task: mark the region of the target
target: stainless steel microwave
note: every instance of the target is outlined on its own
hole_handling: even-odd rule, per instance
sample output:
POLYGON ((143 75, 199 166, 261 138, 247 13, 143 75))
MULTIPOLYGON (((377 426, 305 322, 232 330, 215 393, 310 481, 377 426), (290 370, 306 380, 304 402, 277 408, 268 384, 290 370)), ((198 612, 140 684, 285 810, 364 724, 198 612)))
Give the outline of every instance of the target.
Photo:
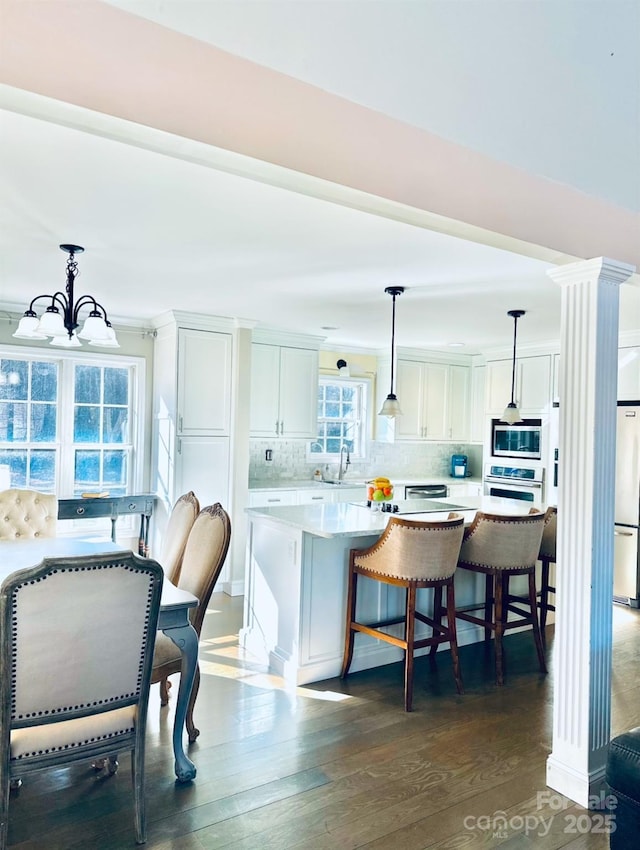
POLYGON ((541 460, 541 420, 523 420, 520 424, 510 425, 497 420, 493 420, 492 427, 492 456, 497 457, 509 457, 541 460))

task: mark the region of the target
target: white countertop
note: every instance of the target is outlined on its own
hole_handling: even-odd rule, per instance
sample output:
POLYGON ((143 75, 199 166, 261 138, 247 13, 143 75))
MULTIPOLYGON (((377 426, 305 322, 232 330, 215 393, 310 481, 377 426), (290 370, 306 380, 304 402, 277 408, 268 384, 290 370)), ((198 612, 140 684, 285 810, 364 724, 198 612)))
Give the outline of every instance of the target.
MULTIPOLYGON (((364 485, 366 478, 357 478, 351 479, 347 476, 343 485, 335 485, 311 479, 250 479, 249 484, 250 492, 279 490, 286 489, 294 490, 309 489, 335 489, 339 486, 344 487, 352 486, 354 489, 364 485)), ((470 483, 479 485, 483 479, 476 477, 455 478, 448 476, 444 477, 432 476, 424 476, 417 479, 396 478, 390 477, 394 486, 415 486, 435 484, 443 484, 450 485, 470 483)))
MULTIPOLYGON (((381 533, 393 514, 385 513, 345 502, 269 508, 251 508, 246 511, 252 517, 259 517, 295 528, 305 533, 324 538, 343 537, 359 537, 381 533)), ((463 507, 459 512, 463 514, 466 524, 471 522, 477 510, 508 515, 523 515, 529 513, 530 503, 517 500, 486 496, 437 499, 443 503, 450 502, 453 509, 459 506, 463 507)), ((420 521, 436 521, 448 518, 448 511, 405 515, 402 518, 420 521)))

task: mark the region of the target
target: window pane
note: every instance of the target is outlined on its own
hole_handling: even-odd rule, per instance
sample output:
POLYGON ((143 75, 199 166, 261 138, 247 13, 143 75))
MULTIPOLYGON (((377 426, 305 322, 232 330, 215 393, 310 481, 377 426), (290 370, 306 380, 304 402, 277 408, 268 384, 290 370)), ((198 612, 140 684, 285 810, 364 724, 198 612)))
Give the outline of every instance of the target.
POLYGON ((336 385, 326 385, 326 396, 327 400, 332 401, 339 401, 341 388, 336 385))
POLYGON ((127 454, 123 451, 105 451, 103 462, 103 481, 110 493, 115 494, 126 491, 127 475, 127 454))
POLYGON ((22 360, 12 360, 4 359, 0 361, 0 399, 17 399, 26 400, 28 396, 28 361, 22 360))
POLYGON ((29 487, 42 492, 55 492, 55 450, 35 450, 31 452, 29 467, 29 487))
POLYGON ((28 408, 26 403, 0 402, 0 441, 7 442, 25 442, 27 439, 27 414, 28 408))
POLYGON ((327 439, 327 453, 339 453, 340 450, 341 440, 337 439, 327 439))
POLYGON ((102 442, 107 443, 119 443, 128 442, 128 410, 125 408, 105 407, 103 418, 103 433, 102 442))
POLYGON ((31 409, 31 440, 34 442, 54 442, 56 438, 56 416, 57 410, 55 404, 32 404, 31 409))
POLYGON ((124 405, 128 404, 128 382, 129 370, 124 368, 104 368, 104 404, 124 405))
POLYGON ((95 489, 100 487, 100 451, 96 450, 78 450, 75 454, 75 486, 76 492, 81 492, 85 490, 95 489))
POLYGON ((4 451, 0 451, 0 466, 10 466, 11 484, 9 485, 13 488, 23 488, 27 486, 26 472, 27 468, 27 454, 26 450, 8 450, 4 451))
POLYGON ((55 402, 57 395, 57 367, 55 364, 38 361, 32 361, 31 391, 31 398, 35 401, 44 401, 55 402))
POLYGON ((101 400, 100 395, 100 387, 101 367, 87 366, 77 366, 75 370, 75 403, 82 403, 99 404, 101 400))
POLYGON ((75 408, 74 419, 74 442, 100 442, 100 408, 94 407, 79 406, 75 408))
POLYGON ((336 418, 340 416, 340 403, 327 403, 325 416, 329 418, 336 418))

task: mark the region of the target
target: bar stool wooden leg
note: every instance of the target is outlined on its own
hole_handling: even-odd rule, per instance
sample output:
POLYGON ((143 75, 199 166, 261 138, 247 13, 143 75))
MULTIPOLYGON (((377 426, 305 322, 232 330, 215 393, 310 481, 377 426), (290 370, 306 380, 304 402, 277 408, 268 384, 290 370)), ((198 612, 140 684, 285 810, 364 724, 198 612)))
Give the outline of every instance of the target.
POLYGON ((357 584, 357 574, 354 568, 354 552, 350 552, 349 567, 349 572, 347 594, 346 617, 345 645, 341 675, 341 679, 345 677, 351 664, 353 655, 355 633, 352 628, 352 624, 355 620, 357 584))
POLYGON ((447 623, 451 656, 456 687, 459 694, 464 694, 464 689, 460 665, 457 639, 455 609, 455 597, 453 577, 447 585, 447 623))
MULTIPOLYGON (((495 576, 488 572, 485 577, 485 602, 484 619, 485 623, 490 623, 492 620, 494 604, 495 588, 495 576)), ((489 626, 485 626, 485 642, 489 642, 491 638, 491 634, 492 630, 489 626)))
POLYGON ((537 597, 535 581, 535 574, 533 570, 529 574, 529 600, 531 608, 532 627, 541 673, 547 673, 544 650, 537 613, 537 597))
POLYGON ((416 587, 415 583, 410 583, 407 588, 406 601, 405 640, 406 644, 405 655, 405 711, 410 712, 412 709, 413 687, 413 672, 415 629, 416 587))
MULTIPOLYGON (((433 621, 438 626, 442 626, 442 615, 443 611, 442 606, 442 586, 439 585, 434 587, 433 598, 433 621)), ((436 654, 438 645, 435 643, 431 646, 429 655, 432 666, 435 665, 436 654)), ((439 632, 434 628, 433 633, 434 638, 439 632)))
POLYGON ((549 591, 549 574, 550 564, 548 560, 542 558, 541 577, 540 614, 540 628, 543 644, 546 644, 546 632, 545 634, 548 607, 549 591))
POLYGON ((504 576, 496 574, 494 584, 495 595, 494 608, 495 644, 496 668, 496 680, 498 685, 504 685, 503 656, 503 641, 505 617, 506 613, 504 606, 504 580, 506 577, 507 587, 507 599, 508 597, 508 575, 504 576))

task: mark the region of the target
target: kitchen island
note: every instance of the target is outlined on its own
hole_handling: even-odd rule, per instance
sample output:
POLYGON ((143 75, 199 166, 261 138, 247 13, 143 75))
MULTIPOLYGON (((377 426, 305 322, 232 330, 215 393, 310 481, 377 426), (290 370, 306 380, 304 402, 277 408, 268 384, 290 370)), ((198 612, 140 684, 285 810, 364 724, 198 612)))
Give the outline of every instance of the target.
MULTIPOLYGON (((346 502, 271 508, 248 509, 247 562, 243 627, 240 633, 241 645, 269 665, 270 669, 291 684, 299 685, 331 678, 340 675, 343 655, 349 550, 353 548, 362 549, 373 544, 385 528, 390 514, 346 502)), ((445 510, 413 513, 404 518, 435 522, 447 518, 449 509, 458 511, 470 524, 477 510, 514 515, 528 514, 529 505, 517 500, 489 497, 438 499, 438 507, 446 506, 445 510)), ((363 579, 358 591, 358 616, 371 621, 399 615, 404 609, 403 589, 363 579)), ((403 658, 402 650, 364 635, 357 635, 351 672, 399 661, 403 658)), ((461 570, 455 574, 456 605, 467 605, 484 599, 484 576, 461 570)), ((463 645, 483 639, 483 631, 471 623, 458 623, 458 643, 463 645)), ((425 605, 425 595, 433 594, 429 588, 418 592, 418 601, 425 605)), ((514 592, 526 590, 525 578, 522 586, 514 579, 514 592)))

